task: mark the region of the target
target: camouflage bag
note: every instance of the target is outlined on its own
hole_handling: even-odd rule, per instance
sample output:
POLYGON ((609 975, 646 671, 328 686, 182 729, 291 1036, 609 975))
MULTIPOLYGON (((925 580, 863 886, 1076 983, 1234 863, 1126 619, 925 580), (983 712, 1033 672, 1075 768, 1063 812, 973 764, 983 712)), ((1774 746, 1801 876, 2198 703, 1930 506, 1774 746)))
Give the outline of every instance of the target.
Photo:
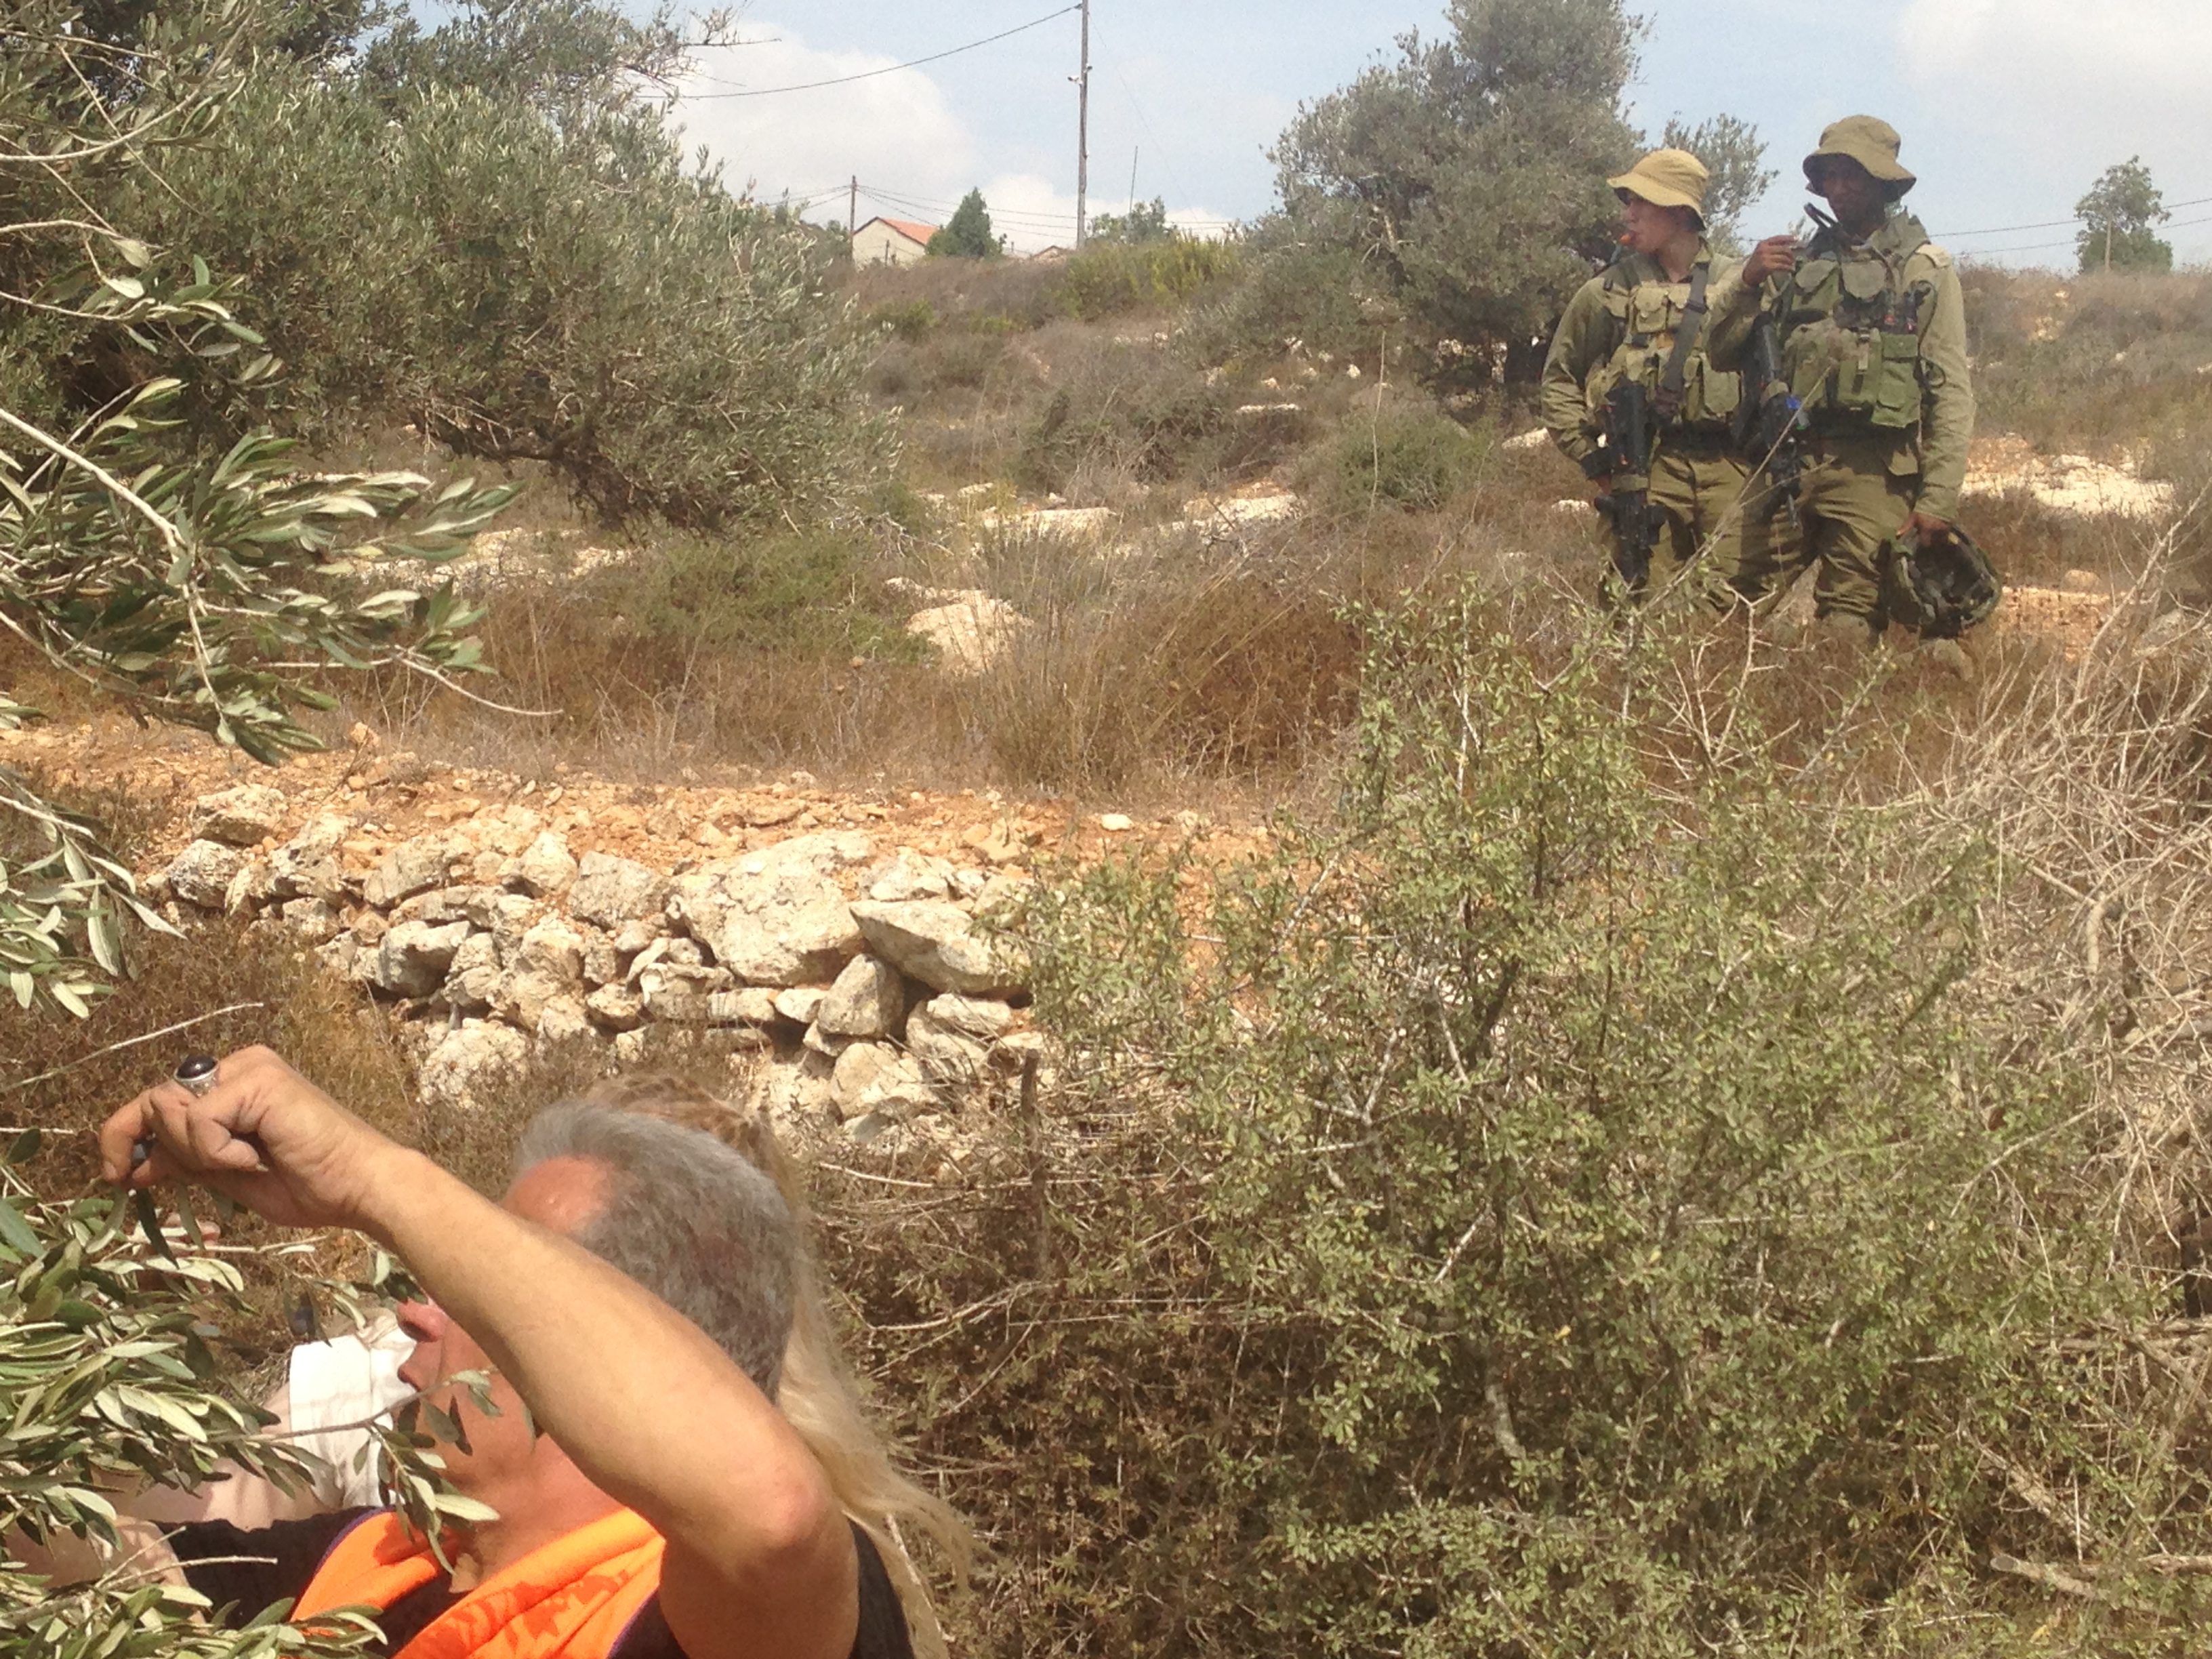
POLYGON ((1954 639, 1987 619, 1996 610, 2002 596, 2002 583, 1993 564, 1964 530, 1954 526, 1941 537, 1924 538, 1914 533, 1893 543, 1885 580, 1885 604, 1890 620, 1917 629, 1923 639, 1954 639))

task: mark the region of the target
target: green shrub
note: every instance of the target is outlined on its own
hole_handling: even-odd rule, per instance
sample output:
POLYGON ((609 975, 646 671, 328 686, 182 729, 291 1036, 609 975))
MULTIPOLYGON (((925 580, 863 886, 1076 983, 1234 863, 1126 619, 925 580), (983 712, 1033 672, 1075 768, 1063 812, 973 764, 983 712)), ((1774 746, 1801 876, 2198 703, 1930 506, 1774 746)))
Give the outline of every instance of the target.
MULTIPOLYGON (((986 1133, 922 1210, 857 1185, 842 1191, 836 1281, 856 1285, 925 1442, 1000 1540, 1004 1572, 977 1641, 989 1652, 1603 1656, 2023 1651, 2043 1613, 1973 1583, 1991 1551, 2073 1559, 2065 1514, 2020 1504, 2014 1491, 2066 1492, 2087 1537, 2130 1537, 2136 1509, 2172 1522, 2160 1549, 2201 1548, 2203 1507, 2156 1441, 2170 1409, 2103 1416, 2110 1367, 2150 1304, 2148 1279, 2113 1259, 2082 1069, 1984 959, 1983 913, 2004 877, 1990 845, 1922 813, 1809 800, 1747 728, 1712 763, 1649 779, 1670 719, 1597 623, 1563 659, 1536 661, 1471 604, 1376 628, 1376 647, 1338 812, 1281 826, 1270 850, 1238 872, 1135 860, 1060 876, 1030 916, 1039 1014, 1065 1048, 1041 1122, 986 1133)), ((2063 1651, 2158 1651, 2154 1620, 2052 1638, 2063 1651)), ((2142 1573, 2127 1592, 2185 1620, 2195 1593, 2142 1573)))
POLYGON ((1491 454, 1491 435, 1487 428, 1472 432, 1434 408, 1407 409, 1389 405, 1377 414, 1356 416, 1340 431, 1328 459, 1328 492, 1340 511, 1362 511, 1382 503, 1414 511, 1434 511, 1476 482, 1491 454))
POLYGON ((1226 431, 1231 416, 1227 398, 1187 364, 1139 348, 1109 344, 1066 366, 1061 383, 1024 434, 1016 470, 1020 483, 1038 490, 1061 490, 1079 471, 1087 466, 1107 469, 1146 482, 1162 482, 1198 465, 1226 431))
POLYGON ((1402 324, 1395 306, 1382 294, 1365 261, 1353 250, 1300 244, 1285 245, 1248 256, 1247 274, 1241 285, 1219 298, 1202 300, 1194 309, 1186 333, 1190 350, 1200 362, 1213 365, 1250 365, 1291 353, 1370 362, 1380 355, 1384 337, 1402 324))
POLYGON ((929 336, 940 323, 933 306, 927 298, 917 298, 904 301, 884 304, 869 311, 866 319, 867 326, 902 341, 917 342, 929 336))
POLYGON ((1109 242, 1090 246, 1067 260, 1059 288, 1060 303, 1068 314, 1085 321, 1131 311, 1166 308, 1182 304, 1212 287, 1238 280, 1245 264, 1237 244, 1178 236, 1135 244, 1109 242))

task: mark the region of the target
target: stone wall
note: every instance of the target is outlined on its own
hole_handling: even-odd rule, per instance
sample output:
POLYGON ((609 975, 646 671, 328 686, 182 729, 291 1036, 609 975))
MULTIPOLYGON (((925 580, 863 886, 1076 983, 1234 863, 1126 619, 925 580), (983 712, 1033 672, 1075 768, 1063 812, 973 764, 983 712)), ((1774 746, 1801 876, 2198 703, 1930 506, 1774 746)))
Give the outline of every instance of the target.
POLYGON ((513 804, 395 842, 380 841, 356 816, 309 810, 304 820, 279 789, 249 783, 200 798, 191 811, 191 841, 148 884, 152 896, 177 908, 246 917, 295 937, 398 1016, 426 1093, 465 1108, 489 1079, 522 1064, 537 1047, 598 1045, 611 1069, 643 1060, 654 1026, 683 1028, 713 1049, 765 1062, 774 1109, 862 1141, 949 1117, 994 1078, 1012 1075, 1038 1044, 1025 1023, 1024 963, 987 924, 1012 916, 1029 889, 1028 877, 890 848, 858 830, 818 830, 665 870, 598 850, 575 856, 567 838, 532 808, 513 804))

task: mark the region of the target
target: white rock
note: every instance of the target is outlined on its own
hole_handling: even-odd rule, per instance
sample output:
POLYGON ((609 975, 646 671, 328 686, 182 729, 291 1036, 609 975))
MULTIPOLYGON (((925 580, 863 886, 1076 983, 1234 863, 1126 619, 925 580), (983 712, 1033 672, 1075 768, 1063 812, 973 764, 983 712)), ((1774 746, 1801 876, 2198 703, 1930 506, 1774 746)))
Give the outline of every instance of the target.
POLYGON ((398 997, 420 998, 431 995, 444 982, 456 953, 471 933, 465 921, 438 926, 419 921, 405 921, 390 927, 380 943, 371 981, 379 989, 398 997))
POLYGON ((837 1057, 831 1076, 831 1097, 842 1116, 856 1114, 861 1109, 860 1103, 868 1090, 881 1079, 894 1073, 902 1063, 902 1057, 889 1045, 872 1042, 854 1042, 837 1057))
POLYGON ((860 949, 860 933, 840 887, 825 872, 841 863, 861 863, 870 850, 865 836, 808 836, 676 878, 668 912, 742 981, 783 988, 830 981, 860 949))
POLYGON ((580 928, 586 939, 583 959, 583 976, 586 985, 598 986, 623 981, 625 963, 614 939, 599 928, 580 928))
POLYGON ((268 865, 264 861, 250 860, 237 872, 226 890, 223 907, 226 915, 234 916, 252 915, 272 898, 272 888, 268 865))
POLYGON ((629 1032, 646 1024, 647 1014, 643 998, 636 992, 625 985, 610 984, 597 988, 586 1000, 586 1015, 599 1027, 612 1032, 629 1032))
POLYGON ((388 909, 404 900, 444 882, 448 861, 449 838, 443 832, 416 836, 389 849, 364 882, 363 900, 379 909, 388 909))
POLYGON ((825 1033, 860 1038, 882 1037, 896 1032, 906 1010, 903 981, 896 970, 873 956, 861 955, 849 962, 812 1014, 812 1019, 825 1033))
POLYGON ((648 1032, 642 1028, 620 1033, 615 1036, 611 1046, 615 1062, 619 1068, 632 1069, 643 1066, 650 1057, 648 1032))
POLYGON ((481 1013, 489 1008, 498 994, 501 973, 495 942, 489 933, 471 933, 453 956, 442 992, 447 1001, 470 1013, 481 1013))
POLYGON ((781 992, 774 998, 774 1006, 779 1017, 793 1024, 804 1026, 813 1024, 826 994, 821 988, 792 988, 781 992))
POLYGON ((393 920, 417 920, 441 926, 458 921, 471 920, 485 890, 471 885, 434 888, 402 902, 393 912, 393 920))
POLYGON ((525 893, 538 897, 549 897, 566 891, 577 878, 580 867, 561 837, 549 831, 538 836, 517 859, 512 879, 525 893))
POLYGON ((483 1094, 510 1078, 528 1061, 531 1043, 522 1032, 500 1024, 470 1021, 441 1038, 429 1050, 419 1070, 419 1088, 427 1097, 464 1109, 476 1109, 483 1094))
POLYGON ((864 889, 868 898, 882 902, 902 902, 917 899, 945 899, 951 892, 951 867, 945 860, 904 849, 870 872, 864 889))
POLYGON ((196 835, 239 848, 250 848, 278 833, 288 813, 286 799, 279 790, 266 785, 244 784, 200 797, 192 806, 191 818, 196 835))
POLYGON ((346 890, 337 849, 353 830, 351 820, 325 813, 311 819, 299 832, 272 853, 270 859, 271 893, 277 900, 312 896, 336 903, 346 890))
POLYGON ((544 914, 543 907, 536 901, 518 894, 486 892, 469 907, 468 917, 473 925, 491 933, 502 963, 506 963, 520 947, 522 938, 544 914))
POLYGON ((1097 820, 1100 829, 1109 833, 1125 833, 1133 830, 1136 826, 1133 819, 1126 814, 1114 812, 1102 814, 1097 820))
POLYGON ((494 1011, 527 1030, 538 1030, 547 1008, 562 1000, 581 998, 583 939, 565 919, 549 915, 530 927, 513 951, 493 996, 494 1011))
POLYGON ((161 880, 176 900, 198 908, 213 911, 225 908, 230 886, 246 862, 244 855, 235 848, 217 842, 204 840, 191 842, 163 872, 161 880))
POLYGON ((906 624, 908 633, 929 643, 937 652, 940 664, 950 673, 963 676, 981 675, 1013 648, 1033 624, 1011 605, 979 589, 951 593, 950 601, 915 612, 906 624))
POLYGON ((610 929, 659 913, 665 902, 667 884, 664 877, 640 863, 594 851, 585 855, 568 900, 569 913, 580 919, 610 929))
POLYGON ((770 1025, 779 1021, 775 992, 763 988, 748 987, 738 989, 717 993, 710 996, 709 1019, 716 1024, 733 1024, 770 1025))
POLYGON ((894 903, 865 901, 852 906, 852 914, 871 947, 905 973, 937 990, 970 994, 1006 994, 1020 988, 1024 969, 1009 942, 990 939, 974 931, 969 915, 950 902, 923 901, 894 903))
POLYGON ((584 1001, 574 997, 563 997, 547 1004, 541 1015, 535 1030, 540 1049, 597 1038, 599 1033, 588 1015, 584 1001))
POLYGON ((334 939, 343 928, 343 919, 334 907, 323 898, 308 896, 289 900, 282 905, 280 914, 287 927, 307 940, 319 945, 334 939))

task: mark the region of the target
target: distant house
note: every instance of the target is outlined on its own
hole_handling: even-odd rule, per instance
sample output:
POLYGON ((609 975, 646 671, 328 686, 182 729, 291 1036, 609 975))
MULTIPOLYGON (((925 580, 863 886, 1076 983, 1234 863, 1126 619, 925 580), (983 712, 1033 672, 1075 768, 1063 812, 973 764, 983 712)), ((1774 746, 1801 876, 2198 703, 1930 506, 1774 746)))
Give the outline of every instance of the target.
POLYGON ((938 227, 878 216, 860 226, 852 237, 852 258, 858 265, 909 265, 923 259, 930 239, 937 234, 938 227))
POLYGON ((1052 264, 1062 263, 1072 257, 1071 250, 1063 246, 1054 245, 1038 251, 1029 256, 1031 261, 1052 264))

